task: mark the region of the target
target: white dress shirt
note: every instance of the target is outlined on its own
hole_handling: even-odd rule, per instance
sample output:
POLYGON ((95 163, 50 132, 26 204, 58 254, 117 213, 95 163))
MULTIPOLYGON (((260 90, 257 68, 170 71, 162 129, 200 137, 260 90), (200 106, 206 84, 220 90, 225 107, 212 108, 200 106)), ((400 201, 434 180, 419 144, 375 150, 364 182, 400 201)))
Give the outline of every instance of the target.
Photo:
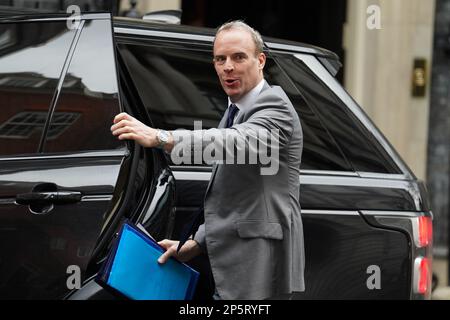
POLYGON ((264 85, 265 81, 263 78, 256 86, 237 101, 234 104, 228 96, 228 105, 229 107, 232 103, 233 104, 238 108, 238 112, 236 114, 234 118, 235 119, 241 109, 244 109, 253 105, 261 91, 264 85))

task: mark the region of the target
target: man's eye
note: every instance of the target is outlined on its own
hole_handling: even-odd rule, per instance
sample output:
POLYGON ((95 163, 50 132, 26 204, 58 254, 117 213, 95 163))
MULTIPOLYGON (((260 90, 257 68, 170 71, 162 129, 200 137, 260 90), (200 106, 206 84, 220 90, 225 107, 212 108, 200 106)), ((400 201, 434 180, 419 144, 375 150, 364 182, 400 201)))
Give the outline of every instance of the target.
POLYGON ((223 57, 215 57, 214 60, 216 63, 223 63, 225 60, 225 58, 223 57))
POLYGON ((236 55, 235 58, 237 61, 240 61, 244 59, 246 57, 243 55, 236 55))

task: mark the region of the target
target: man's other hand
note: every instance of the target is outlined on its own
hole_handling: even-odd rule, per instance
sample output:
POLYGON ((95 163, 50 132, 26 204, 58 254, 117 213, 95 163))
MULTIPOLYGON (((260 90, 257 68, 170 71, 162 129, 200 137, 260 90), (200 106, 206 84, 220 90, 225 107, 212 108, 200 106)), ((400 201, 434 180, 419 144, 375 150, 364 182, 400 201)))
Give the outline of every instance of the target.
POLYGON ((182 262, 185 262, 190 260, 201 253, 201 248, 197 242, 193 240, 189 240, 184 243, 179 252, 177 252, 178 244, 179 246, 179 241, 169 240, 165 239, 157 243, 161 246, 167 251, 161 255, 158 260, 159 264, 163 264, 172 256, 182 262))

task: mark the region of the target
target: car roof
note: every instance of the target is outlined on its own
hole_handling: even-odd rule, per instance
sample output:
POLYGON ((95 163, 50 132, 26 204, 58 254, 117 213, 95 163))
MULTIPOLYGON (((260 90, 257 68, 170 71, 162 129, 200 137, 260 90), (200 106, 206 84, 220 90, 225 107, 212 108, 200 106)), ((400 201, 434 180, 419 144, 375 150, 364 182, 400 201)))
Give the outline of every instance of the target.
MULTIPOLYGON (((189 34, 194 40, 195 36, 200 41, 205 41, 212 42, 216 30, 211 28, 190 26, 186 25, 179 25, 154 22, 142 19, 122 17, 113 17, 114 26, 122 28, 123 33, 127 33, 123 29, 137 29, 170 32, 174 34, 185 35, 189 34)), ((307 53, 328 59, 339 61, 338 55, 333 52, 323 48, 303 43, 263 36, 263 40, 269 49, 284 51, 292 51, 300 53, 307 53)), ((51 13, 45 11, 32 8, 17 8, 0 5, 0 18, 14 19, 15 18, 33 18, 35 19, 51 17, 66 17, 69 15, 63 12, 51 13)), ((95 14, 95 11, 84 15, 95 14)))
MULTIPOLYGON (((216 30, 211 28, 199 27, 184 25, 161 23, 141 19, 122 17, 113 17, 114 30, 115 34, 127 35, 140 35, 151 34, 158 36, 174 39, 188 39, 192 41, 207 43, 212 43, 215 35, 216 30)), ((337 55, 331 51, 315 46, 292 41, 263 36, 264 42, 267 48, 273 51, 296 53, 305 53, 315 55, 332 75, 336 75, 342 65, 337 55)), ((9 7, 0 6, 0 21, 4 20, 11 21, 18 20, 56 18, 66 18, 70 15, 62 12, 54 13, 44 13, 34 9, 27 10, 21 9, 17 10, 9 7)), ((103 17, 104 13, 91 12, 82 15, 87 18, 103 17)))
MULTIPOLYGON (((122 33, 126 33, 126 29, 133 29, 150 30, 177 34, 184 38, 183 35, 189 35, 192 40, 211 42, 213 40, 216 30, 211 28, 172 24, 152 22, 141 19, 122 17, 114 17, 114 27, 121 28, 122 33)), ((302 53, 306 53, 333 60, 339 61, 338 55, 333 52, 323 48, 298 42, 263 36, 263 39, 266 45, 269 49, 302 53)))

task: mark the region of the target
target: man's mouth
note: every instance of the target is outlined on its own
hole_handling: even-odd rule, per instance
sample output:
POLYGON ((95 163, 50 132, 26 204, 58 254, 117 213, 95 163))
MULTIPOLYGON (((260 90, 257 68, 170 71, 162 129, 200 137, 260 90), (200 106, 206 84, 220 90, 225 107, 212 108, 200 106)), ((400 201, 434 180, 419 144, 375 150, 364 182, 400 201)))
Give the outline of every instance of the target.
POLYGON ((239 80, 237 79, 225 79, 224 81, 227 86, 233 86, 237 85, 239 80))

